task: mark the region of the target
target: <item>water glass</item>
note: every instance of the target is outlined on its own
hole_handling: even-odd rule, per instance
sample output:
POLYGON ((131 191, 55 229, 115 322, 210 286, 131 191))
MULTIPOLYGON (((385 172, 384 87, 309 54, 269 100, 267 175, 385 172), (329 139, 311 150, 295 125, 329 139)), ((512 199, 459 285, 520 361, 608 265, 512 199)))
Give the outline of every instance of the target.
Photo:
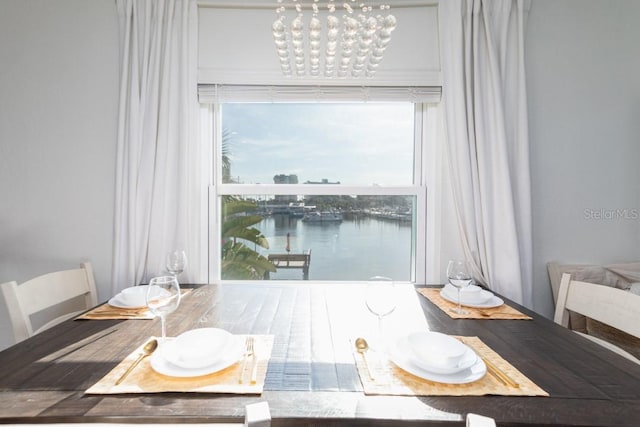
POLYGON ((395 310, 397 302, 396 288, 392 279, 387 277, 380 276, 376 276, 369 279, 367 283, 366 294, 366 305, 370 312, 377 316, 378 320, 378 329, 380 344, 383 340, 383 318, 391 313, 395 310))
POLYGON ((175 276, 162 276, 155 277, 150 280, 147 292, 146 299, 147 306, 152 313, 160 317, 161 321, 161 337, 163 341, 166 337, 166 316, 176 310, 180 304, 181 293, 179 284, 175 276))
POLYGON ((450 284, 457 288, 458 298, 457 296, 458 306, 449 310, 452 312, 462 315, 468 314, 468 311, 462 309, 461 304, 461 289, 467 287, 471 283, 472 279, 469 266, 467 262, 463 260, 450 260, 447 269, 447 276, 450 284))
POLYGON ((166 268, 169 273, 177 277, 179 275, 186 269, 187 262, 187 258, 185 250, 175 250, 167 254, 166 261, 166 268))

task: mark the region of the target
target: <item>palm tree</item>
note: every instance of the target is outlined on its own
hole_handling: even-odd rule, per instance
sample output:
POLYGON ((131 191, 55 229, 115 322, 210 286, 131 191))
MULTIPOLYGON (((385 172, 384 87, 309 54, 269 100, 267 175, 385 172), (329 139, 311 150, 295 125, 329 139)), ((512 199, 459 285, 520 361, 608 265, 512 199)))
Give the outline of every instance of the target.
MULTIPOLYGON (((269 260, 248 246, 243 242, 248 242, 267 249, 269 248, 268 241, 254 225, 260 222, 263 218, 258 215, 249 215, 249 213, 255 211, 257 204, 253 202, 242 200, 232 196, 222 196, 222 223, 221 236, 222 241, 221 254, 221 275, 223 279, 263 279, 266 272, 275 272, 276 268, 269 260)), ((231 176, 231 146, 233 142, 233 133, 227 129, 222 129, 221 152, 222 183, 233 183, 231 176)))
POLYGON ((256 203, 236 198, 232 196, 224 196, 223 199, 221 236, 222 240, 221 257, 221 274, 223 279, 252 280, 263 279, 266 272, 275 272, 276 268, 268 259, 246 245, 242 240, 267 249, 269 245, 267 240, 261 232, 252 226, 262 221, 263 217, 258 215, 249 215, 248 213, 256 210, 256 203))

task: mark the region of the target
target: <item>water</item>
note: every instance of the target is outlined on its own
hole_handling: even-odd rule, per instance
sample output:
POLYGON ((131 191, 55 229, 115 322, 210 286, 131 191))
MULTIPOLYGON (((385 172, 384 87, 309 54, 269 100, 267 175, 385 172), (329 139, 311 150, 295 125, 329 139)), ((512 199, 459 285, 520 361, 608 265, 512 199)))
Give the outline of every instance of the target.
MULTIPOLYGON (((257 249, 264 254, 286 254, 287 233, 289 233, 291 253, 302 253, 311 248, 311 259, 309 273, 309 280, 354 281, 362 281, 377 275, 389 277, 395 280, 411 281, 412 228, 410 222, 405 223, 371 218, 344 219, 342 223, 314 224, 303 222, 299 219, 282 216, 266 217, 261 223, 256 225, 269 241, 270 250, 257 249)), ((302 269, 281 270, 270 275, 271 279, 302 279, 302 269)))

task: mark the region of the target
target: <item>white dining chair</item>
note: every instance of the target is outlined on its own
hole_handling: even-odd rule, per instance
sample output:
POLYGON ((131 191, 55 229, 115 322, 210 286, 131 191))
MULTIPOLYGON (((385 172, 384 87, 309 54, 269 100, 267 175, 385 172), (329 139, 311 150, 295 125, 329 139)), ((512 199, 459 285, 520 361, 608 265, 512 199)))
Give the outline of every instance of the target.
POLYGON ((29 280, 19 284, 14 281, 7 282, 0 285, 7 307, 13 330, 16 343, 21 341, 77 315, 97 304, 97 294, 92 267, 89 262, 81 263, 80 268, 48 273, 29 280))
MULTIPOLYGON (((564 327, 568 327, 570 312, 575 312, 636 337, 640 338, 640 296, 621 289, 571 279, 571 274, 565 273, 562 277, 559 289, 554 321, 564 327)), ((618 346, 594 336, 575 331, 573 331, 635 362, 640 364, 640 360, 618 346)))
POLYGON ((495 419, 488 417, 477 414, 469 413, 466 417, 466 427, 496 427, 495 419))

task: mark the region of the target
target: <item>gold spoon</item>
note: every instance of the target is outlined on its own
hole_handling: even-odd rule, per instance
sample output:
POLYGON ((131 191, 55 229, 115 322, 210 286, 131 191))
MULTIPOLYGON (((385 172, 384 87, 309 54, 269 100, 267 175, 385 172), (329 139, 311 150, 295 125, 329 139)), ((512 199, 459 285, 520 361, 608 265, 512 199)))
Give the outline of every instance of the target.
POLYGON ((369 348, 367 341, 363 338, 360 337, 356 339, 355 344, 357 351, 361 354, 366 368, 370 378, 370 380, 374 381, 375 379, 367 361, 366 354, 369 348))
POLYGON ((150 355, 156 350, 158 346, 158 342, 155 338, 146 343, 142 350, 142 353, 138 357, 129 367, 123 374, 116 382, 115 385, 119 385, 134 368, 139 364, 141 360, 150 355))

